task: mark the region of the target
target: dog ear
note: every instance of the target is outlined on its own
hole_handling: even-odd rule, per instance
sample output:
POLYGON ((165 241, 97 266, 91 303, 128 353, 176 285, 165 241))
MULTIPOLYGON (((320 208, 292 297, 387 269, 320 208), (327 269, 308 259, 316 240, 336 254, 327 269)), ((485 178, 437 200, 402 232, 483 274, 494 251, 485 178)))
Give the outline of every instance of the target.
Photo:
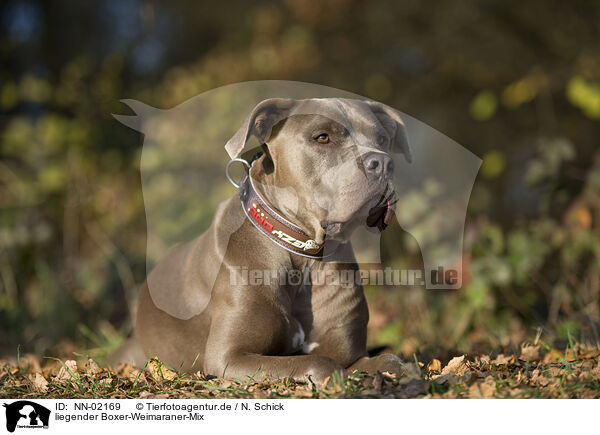
POLYGON ((251 135, 255 135, 262 145, 267 141, 271 133, 272 128, 280 121, 288 117, 298 100, 291 99, 275 98, 271 98, 263 101, 257 104, 248 115, 242 125, 226 144, 225 148, 232 159, 239 156, 251 135))
POLYGON ((388 132, 391 136, 392 142, 391 148, 393 152, 405 154, 404 155, 408 163, 412 163, 412 156, 409 145, 408 136, 405 124, 397 112, 388 106, 378 102, 371 101, 367 101, 367 103, 371 109, 374 115, 378 118, 382 125, 388 132))

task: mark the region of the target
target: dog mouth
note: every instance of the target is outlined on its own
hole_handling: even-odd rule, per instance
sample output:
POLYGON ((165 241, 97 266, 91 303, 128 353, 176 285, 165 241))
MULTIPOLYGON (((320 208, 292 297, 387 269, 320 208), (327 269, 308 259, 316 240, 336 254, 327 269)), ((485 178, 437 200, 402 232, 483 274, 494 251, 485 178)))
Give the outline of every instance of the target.
POLYGON ((372 228, 376 228, 381 232, 388 226, 394 213, 396 204, 398 200, 394 190, 388 186, 384 192, 381 195, 378 202, 369 211, 366 221, 366 225, 372 228))
MULTIPOLYGON (((364 206, 365 213, 368 207, 365 224, 371 228, 376 228, 381 232, 388 226, 394 213, 396 204, 398 199, 393 188, 388 185, 384 192, 375 197, 377 201, 368 201, 364 206), (375 205, 368 206, 369 202, 375 205)), ((330 221, 321 221, 322 228, 325 230, 327 237, 335 239, 342 238, 350 232, 358 224, 357 220, 340 221, 336 220, 330 221)), ((360 215, 360 210, 357 214, 360 215)))

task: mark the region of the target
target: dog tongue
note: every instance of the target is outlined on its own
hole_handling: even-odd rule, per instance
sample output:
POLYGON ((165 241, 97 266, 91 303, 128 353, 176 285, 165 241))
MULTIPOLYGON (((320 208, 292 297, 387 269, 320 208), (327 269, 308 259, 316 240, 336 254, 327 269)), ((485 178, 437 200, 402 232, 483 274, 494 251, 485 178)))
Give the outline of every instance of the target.
POLYGON ((390 207, 389 205, 386 205, 385 216, 384 214, 383 223, 385 225, 383 229, 385 229, 389 224, 394 213, 394 207, 390 207))

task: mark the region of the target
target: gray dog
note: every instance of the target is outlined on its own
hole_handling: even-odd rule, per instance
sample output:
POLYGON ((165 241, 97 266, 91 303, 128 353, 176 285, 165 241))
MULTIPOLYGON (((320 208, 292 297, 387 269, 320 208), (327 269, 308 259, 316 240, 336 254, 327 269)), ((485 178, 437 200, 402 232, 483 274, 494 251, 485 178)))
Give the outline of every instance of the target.
POLYGON ((201 370, 210 375, 236 378, 291 377, 299 381, 311 380, 319 382, 336 371, 355 370, 401 372, 401 360, 390 353, 368 358, 366 346, 368 311, 362 286, 356 283, 342 286, 339 282, 262 282, 257 285, 232 282, 231 278, 242 267, 249 270, 308 271, 311 276, 316 273, 358 270, 349 241, 353 229, 366 223, 381 230, 386 226, 393 209, 393 163, 390 153, 402 153, 407 160, 411 160, 405 126, 396 112, 381 103, 346 99, 319 99, 297 100, 275 98, 263 101, 254 107, 242 126, 225 146, 231 156, 239 156, 250 137, 255 136, 263 146, 263 152, 246 171, 240 186, 240 193, 221 204, 208 230, 193 241, 172 248, 149 276, 140 293, 134 337, 113 355, 112 362, 143 364, 147 357, 156 356, 170 366, 186 371, 201 370), (182 301, 207 300, 202 311, 187 319, 178 318, 160 309, 155 302, 162 297, 182 301))

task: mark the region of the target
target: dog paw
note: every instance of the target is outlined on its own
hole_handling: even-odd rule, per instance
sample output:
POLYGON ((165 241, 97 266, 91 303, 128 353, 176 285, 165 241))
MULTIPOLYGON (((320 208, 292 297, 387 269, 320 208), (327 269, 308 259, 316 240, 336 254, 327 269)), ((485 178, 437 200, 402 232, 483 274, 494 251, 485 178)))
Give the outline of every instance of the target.
POLYGON ((327 377, 333 376, 334 372, 339 373, 341 379, 345 379, 347 375, 343 367, 330 358, 324 357, 317 357, 306 374, 306 379, 312 382, 317 385, 321 385, 327 377))
POLYGON ((349 370, 357 370, 366 371, 367 373, 374 374, 378 371, 381 372, 386 372, 400 376, 404 373, 403 367, 403 363, 401 359, 395 355, 388 353, 383 354, 372 357, 366 357, 362 358, 349 367, 349 370))
POLYGON ((389 353, 386 353, 370 358, 373 362, 376 371, 384 372, 388 372, 399 376, 403 374, 403 363, 401 359, 395 355, 389 353))

